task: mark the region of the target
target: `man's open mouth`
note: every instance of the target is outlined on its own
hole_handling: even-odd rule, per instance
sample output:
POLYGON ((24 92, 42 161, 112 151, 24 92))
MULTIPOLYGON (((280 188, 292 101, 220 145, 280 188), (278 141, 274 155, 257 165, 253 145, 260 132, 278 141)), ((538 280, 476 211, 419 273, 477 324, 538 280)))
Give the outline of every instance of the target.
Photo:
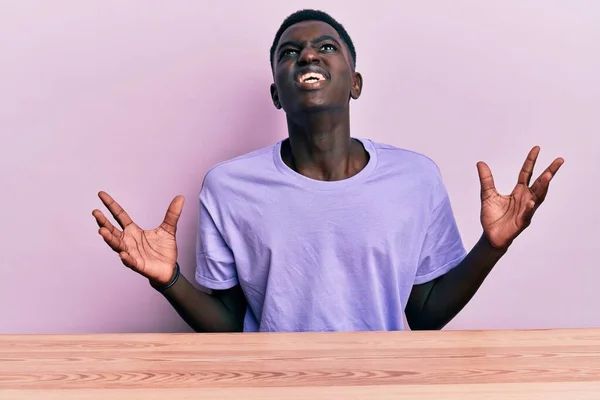
POLYGON ((299 83, 313 83, 321 81, 323 81, 326 79, 324 75, 320 73, 316 72, 307 72, 309 73, 300 74, 297 79, 299 83))

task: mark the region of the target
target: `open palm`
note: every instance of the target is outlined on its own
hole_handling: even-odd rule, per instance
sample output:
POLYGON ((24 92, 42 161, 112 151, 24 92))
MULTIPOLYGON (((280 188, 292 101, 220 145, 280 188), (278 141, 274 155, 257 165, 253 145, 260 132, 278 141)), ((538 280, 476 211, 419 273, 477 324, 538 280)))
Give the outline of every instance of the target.
POLYGON ((509 195, 502 195, 496 190, 493 177, 489 167, 483 162, 479 162, 477 166, 481 185, 481 221, 484 233, 492 246, 501 249, 507 248, 512 242, 524 229, 528 227, 535 212, 543 202, 547 194, 550 182, 564 162, 562 158, 555 159, 550 165, 535 181, 530 187, 530 183, 534 167, 541 148, 535 146, 530 151, 519 174, 516 186, 509 195))
POLYGON ((178 221, 182 211, 184 200, 182 196, 175 197, 168 208, 164 220, 155 230, 143 230, 136 224, 132 220, 122 207, 107 193, 102 191, 97 194, 122 229, 121 231, 111 224, 101 211, 96 209, 92 213, 99 226, 99 233, 110 247, 119 254, 120 258, 124 265, 141 274, 156 284, 164 284, 169 282, 174 272, 177 256, 176 233, 178 221))

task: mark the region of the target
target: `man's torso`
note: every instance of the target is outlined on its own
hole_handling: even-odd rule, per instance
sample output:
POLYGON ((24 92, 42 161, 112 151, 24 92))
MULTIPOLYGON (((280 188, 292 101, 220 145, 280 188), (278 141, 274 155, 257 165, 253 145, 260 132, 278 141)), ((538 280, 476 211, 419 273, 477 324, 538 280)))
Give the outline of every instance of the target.
MULTIPOLYGON (((244 331, 333 331, 356 330, 399 330, 404 328, 402 315, 421 262, 421 252, 433 211, 439 201, 441 183, 437 166, 429 159, 419 154, 366 140, 361 141, 370 155, 369 163, 360 173, 344 181, 326 182, 311 180, 296 173, 283 163, 280 156, 280 143, 221 164, 208 173, 200 200, 206 211, 200 218, 210 218, 214 224, 206 235, 219 235, 230 256, 218 251, 211 253, 211 246, 216 248, 215 241, 199 243, 197 281, 208 287, 218 279, 240 283, 249 304, 244 331), (220 273, 210 272, 227 264, 220 273)), ((458 258, 463 250, 458 237, 455 252, 458 258)))

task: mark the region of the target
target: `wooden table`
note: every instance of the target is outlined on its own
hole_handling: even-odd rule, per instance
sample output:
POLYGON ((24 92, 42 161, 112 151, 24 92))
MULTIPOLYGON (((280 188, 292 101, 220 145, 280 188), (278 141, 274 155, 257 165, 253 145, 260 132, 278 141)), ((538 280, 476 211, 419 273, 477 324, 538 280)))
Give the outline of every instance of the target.
POLYGON ((0 399, 42 399, 46 400, 177 399, 395 399, 458 399, 462 400, 519 399, 600 399, 600 329, 573 329, 567 330, 493 331, 390 332, 235 334, 120 334, 58 335, 0 335, 0 399))

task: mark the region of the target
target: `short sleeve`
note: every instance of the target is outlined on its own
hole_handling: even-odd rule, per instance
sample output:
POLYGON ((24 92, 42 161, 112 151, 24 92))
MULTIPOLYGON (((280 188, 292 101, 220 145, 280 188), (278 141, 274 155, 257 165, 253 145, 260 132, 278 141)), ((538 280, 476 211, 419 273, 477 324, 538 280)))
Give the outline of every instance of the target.
POLYGON ((463 244, 454 215, 448 194, 440 176, 437 176, 438 182, 436 186, 434 196, 435 200, 433 209, 419 257, 418 266, 414 284, 423 284, 443 275, 459 264, 467 254, 463 244))
POLYGON ((223 290, 231 288, 238 284, 237 273, 233 253, 225 241, 215 221, 215 215, 211 214, 206 192, 204 187, 199 198, 200 208, 198 216, 198 220, 196 250, 196 266, 195 279, 201 285, 209 289, 218 290, 223 290))

